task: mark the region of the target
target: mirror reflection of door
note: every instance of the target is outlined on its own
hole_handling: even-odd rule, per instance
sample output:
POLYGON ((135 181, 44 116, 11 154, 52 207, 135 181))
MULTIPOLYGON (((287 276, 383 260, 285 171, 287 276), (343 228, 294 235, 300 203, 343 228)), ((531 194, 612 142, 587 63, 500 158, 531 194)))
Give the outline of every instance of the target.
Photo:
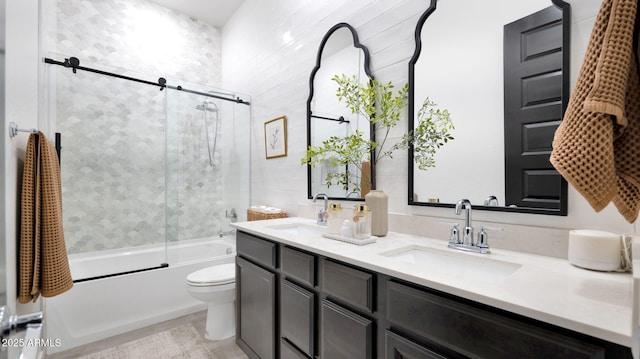
MULTIPOLYGON (((332 136, 343 137, 353 133, 357 130, 363 133, 365 138, 371 138, 372 133, 369 121, 364 117, 358 114, 353 114, 336 96, 338 85, 332 78, 337 75, 355 76, 361 85, 366 85, 370 80, 371 76, 367 68, 368 62, 368 54, 365 48, 358 43, 357 36, 353 28, 347 24, 338 24, 328 31, 319 48, 316 67, 312 73, 310 83, 311 87, 308 105, 308 145, 317 146, 332 136)), ((361 168, 366 172, 369 167, 367 158, 363 158, 363 166, 359 168, 353 165, 341 167, 332 166, 329 160, 325 160, 321 165, 310 167, 308 180, 309 194, 309 199, 316 193, 325 193, 331 198, 339 198, 360 199, 364 197, 362 189, 370 187, 369 179, 371 175, 367 173, 363 176, 361 168), (327 179, 328 173, 348 173, 350 179, 348 184, 342 185, 336 185, 328 186, 327 179), (360 184, 359 188, 354 183, 360 184)))
MULTIPOLYGON (((505 104, 504 49, 505 25, 554 5, 550 0, 533 0, 524 2, 505 0, 493 1, 490 6, 485 2, 470 0, 433 0, 431 5, 436 7, 427 17, 420 33, 422 47, 415 63, 413 80, 414 96, 409 102, 416 114, 425 97, 429 97, 439 108, 449 110, 455 129, 452 133, 454 139, 436 153, 436 167, 423 172, 415 166, 410 171, 411 180, 409 198, 410 204, 429 205, 428 200, 437 200, 440 206, 451 206, 460 198, 468 198, 479 209, 502 209, 512 211, 535 211, 539 209, 522 208, 522 203, 517 204, 519 208, 507 207, 505 187, 505 139, 504 118, 505 104)), ((559 214, 553 208, 549 214, 559 214)), ((415 117, 409 120, 415 125, 415 117)), ((568 38, 563 40, 565 46, 568 42, 568 38)))
POLYGON ((540 208, 567 213, 566 199, 567 183, 550 162, 554 134, 561 122, 569 99, 562 97, 563 87, 567 87, 566 73, 563 69, 563 37, 562 10, 555 6, 551 6, 504 26, 504 79, 505 91, 504 104, 505 112, 504 121, 505 155, 505 199, 504 204, 508 206, 540 208))

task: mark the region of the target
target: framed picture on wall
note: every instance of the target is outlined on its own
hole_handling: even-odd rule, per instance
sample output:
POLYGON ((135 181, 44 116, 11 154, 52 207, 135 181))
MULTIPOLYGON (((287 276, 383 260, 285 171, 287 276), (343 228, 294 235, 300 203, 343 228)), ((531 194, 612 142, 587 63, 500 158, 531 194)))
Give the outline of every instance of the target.
POLYGON ((286 116, 282 116, 266 122, 265 122, 264 126, 266 159, 268 159, 287 156, 287 147, 286 116))

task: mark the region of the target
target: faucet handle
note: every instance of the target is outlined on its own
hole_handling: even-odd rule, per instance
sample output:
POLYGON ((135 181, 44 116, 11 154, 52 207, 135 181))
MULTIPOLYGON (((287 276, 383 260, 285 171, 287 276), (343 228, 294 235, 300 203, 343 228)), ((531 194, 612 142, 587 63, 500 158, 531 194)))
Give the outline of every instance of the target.
POLYGON ((447 222, 441 221, 438 223, 450 226, 451 228, 449 243, 458 244, 462 243, 461 242, 459 236, 459 224, 455 222, 447 222))
POLYGON ((485 226, 481 226, 480 231, 478 234, 477 247, 484 248, 489 248, 488 241, 488 234, 484 231, 503 231, 503 227, 485 226))

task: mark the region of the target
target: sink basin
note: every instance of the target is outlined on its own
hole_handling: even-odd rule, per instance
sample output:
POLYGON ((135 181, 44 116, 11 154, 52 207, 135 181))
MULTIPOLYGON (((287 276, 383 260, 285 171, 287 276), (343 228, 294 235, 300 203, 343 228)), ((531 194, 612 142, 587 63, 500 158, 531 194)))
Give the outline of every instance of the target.
POLYGON ((299 223, 293 223, 295 224, 275 225, 267 228, 273 229, 297 236, 312 235, 318 235, 325 231, 326 227, 323 227, 315 225, 311 225, 299 223))
POLYGON ((499 282, 507 278, 522 267, 520 264, 507 262, 490 258, 490 255, 470 254, 459 252, 453 249, 449 250, 444 249, 442 250, 415 245, 412 245, 387 252, 381 253, 381 255, 403 262, 415 265, 424 271, 440 275, 473 281, 492 282, 499 282))

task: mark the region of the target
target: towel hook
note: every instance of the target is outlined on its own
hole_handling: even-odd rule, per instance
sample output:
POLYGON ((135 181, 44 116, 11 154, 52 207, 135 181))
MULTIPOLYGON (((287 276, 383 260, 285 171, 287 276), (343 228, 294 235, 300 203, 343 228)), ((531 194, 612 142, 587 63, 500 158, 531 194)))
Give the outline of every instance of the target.
POLYGON ((11 138, 17 136, 19 132, 38 133, 37 129, 33 128, 28 130, 22 129, 20 129, 16 123, 12 121, 9 124, 9 134, 11 138))

